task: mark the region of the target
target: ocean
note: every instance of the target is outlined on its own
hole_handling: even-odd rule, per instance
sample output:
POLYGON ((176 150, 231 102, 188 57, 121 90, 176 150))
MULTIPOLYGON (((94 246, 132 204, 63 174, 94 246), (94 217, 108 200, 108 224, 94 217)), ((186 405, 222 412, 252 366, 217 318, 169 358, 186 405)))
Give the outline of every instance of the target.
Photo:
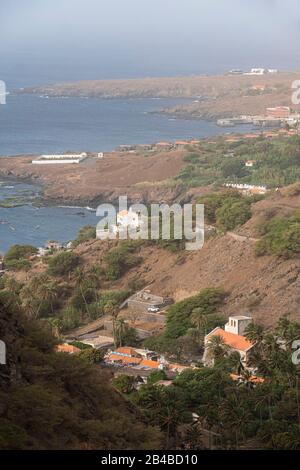
MULTIPOLYGON (((212 122, 178 119, 172 119, 157 112, 162 108, 174 106, 184 100, 172 99, 115 99, 111 100, 74 98, 48 98, 31 95, 12 93, 7 98, 7 105, 0 105, 0 156, 49 153, 72 151, 90 151, 103 152, 111 150, 121 144, 148 143, 163 140, 174 141, 178 139, 199 138, 224 133, 224 129, 220 128, 212 122)), ((74 238, 79 228, 84 225, 97 222, 95 214, 85 209, 57 207, 35 208, 30 199, 18 207, 10 208, 0 207, 0 251, 5 251, 13 244, 17 243, 21 244, 28 243, 39 247, 51 238, 64 243, 74 238)), ((13 182, 4 182, 0 188, 0 202, 7 198, 16 196, 16 192, 29 191, 38 192, 38 188, 13 182)), ((245 126, 235 130, 246 131, 245 126)))

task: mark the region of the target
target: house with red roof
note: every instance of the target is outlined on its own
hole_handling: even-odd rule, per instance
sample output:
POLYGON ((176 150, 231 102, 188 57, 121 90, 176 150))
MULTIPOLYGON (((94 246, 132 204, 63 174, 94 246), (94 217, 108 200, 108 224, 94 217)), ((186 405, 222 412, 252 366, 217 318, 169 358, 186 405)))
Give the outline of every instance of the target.
POLYGON ((77 347, 76 346, 66 343, 62 344, 60 344, 55 347, 55 351, 60 353, 75 354, 79 353, 82 351, 77 347))
POLYGON ((244 365, 247 365, 250 355, 253 351, 255 344, 247 339, 244 335, 246 329, 249 324, 252 323, 252 318, 245 316, 231 316, 224 328, 218 327, 205 336, 205 350, 203 358, 204 365, 211 366, 215 362, 209 346, 212 338, 216 336, 222 338, 224 345, 233 352, 237 352, 240 354, 241 360, 244 365))

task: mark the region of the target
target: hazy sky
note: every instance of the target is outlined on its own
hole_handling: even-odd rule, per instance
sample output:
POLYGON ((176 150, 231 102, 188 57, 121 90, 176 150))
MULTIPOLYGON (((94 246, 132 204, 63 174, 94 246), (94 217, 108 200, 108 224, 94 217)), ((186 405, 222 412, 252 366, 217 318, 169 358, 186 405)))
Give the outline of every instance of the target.
POLYGON ((85 78, 128 77, 151 75, 186 74, 223 71, 233 67, 263 66, 300 69, 300 15, 299 0, 0 0, 0 74, 15 75, 21 70, 24 76, 24 82, 35 81, 29 76, 36 74, 36 82, 85 78))

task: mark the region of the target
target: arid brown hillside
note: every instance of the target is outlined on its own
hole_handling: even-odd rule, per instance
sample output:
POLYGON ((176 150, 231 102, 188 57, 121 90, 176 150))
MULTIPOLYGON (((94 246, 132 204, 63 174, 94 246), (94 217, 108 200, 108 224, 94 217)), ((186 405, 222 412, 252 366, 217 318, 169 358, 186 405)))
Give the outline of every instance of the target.
POLYGON ((105 158, 101 160, 90 158, 79 165, 31 165, 32 156, 1 158, 0 175, 5 176, 33 180, 42 184, 44 189, 43 196, 53 203, 58 202, 95 205, 100 202, 106 202, 115 201, 119 195, 127 195, 130 200, 135 202, 152 201, 172 201, 180 192, 180 187, 159 184, 177 175, 184 166, 183 157, 185 151, 178 150, 169 152, 153 153, 150 157, 137 154, 115 152, 110 154, 105 154, 105 158))
POLYGON ((205 118, 228 117, 241 114, 254 114, 263 113, 266 107, 279 105, 292 106, 291 98, 292 94, 292 81, 299 79, 299 72, 291 73, 267 74, 262 76, 240 75, 236 76, 225 75, 213 76, 168 77, 120 80, 100 80, 55 84, 29 88, 24 90, 25 92, 42 94, 50 96, 66 96, 70 97, 77 96, 105 98, 129 98, 152 97, 191 98, 196 101, 186 105, 181 105, 165 112, 182 117, 205 118), (264 87, 262 92, 258 91, 260 86, 264 87))
MULTIPOLYGON (((225 315, 249 313, 257 320, 267 326, 273 326, 282 315, 290 314, 291 318, 300 318, 300 259, 296 258, 288 260, 271 256, 256 257, 254 253, 255 240, 257 236, 257 226, 262 220, 263 215, 270 212, 278 214, 291 214, 295 209, 300 208, 300 196, 294 187, 287 188, 267 199, 253 205, 253 216, 250 221, 234 233, 230 233, 208 240, 203 249, 195 252, 184 252, 177 254, 152 246, 142 248, 140 254, 144 260, 141 266, 133 269, 119 281, 114 283, 115 288, 125 287, 130 279, 140 278, 144 280, 147 285, 151 285, 152 292, 172 297, 176 300, 180 300, 196 293, 203 288, 221 286, 229 293, 224 310, 225 315)), ((101 263, 103 254, 107 249, 103 241, 95 241, 88 245, 80 245, 77 250, 88 263, 101 263)))
MULTIPOLYGON (((243 226, 224 235, 218 235, 208 239, 202 250, 193 252, 181 251, 176 253, 145 243, 136 253, 144 259, 141 264, 133 268, 118 281, 102 283, 101 289, 127 289, 129 282, 138 279, 150 288, 153 293, 171 297, 178 301, 193 295, 205 287, 222 287, 228 294, 223 312, 226 316, 234 314, 250 314, 258 321, 267 326, 273 326, 282 315, 289 315, 294 319, 300 319, 300 258, 286 259, 273 256, 255 256, 255 240, 259 238, 258 225, 271 216, 289 216, 300 207, 300 197, 299 184, 282 189, 265 199, 252 205, 252 218, 243 226)), ((104 255, 119 242, 92 240, 75 248, 75 252, 81 256, 85 269, 93 265, 104 267, 104 255)), ((46 269, 44 264, 38 261, 28 273, 20 273, 15 276, 23 282, 46 269)))

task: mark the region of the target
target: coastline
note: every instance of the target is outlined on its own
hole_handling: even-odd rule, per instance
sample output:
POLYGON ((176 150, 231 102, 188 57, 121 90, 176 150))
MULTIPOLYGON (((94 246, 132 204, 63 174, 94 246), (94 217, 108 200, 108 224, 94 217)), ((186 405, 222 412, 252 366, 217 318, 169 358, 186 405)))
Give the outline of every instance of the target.
MULTIPOLYGON (((300 73, 295 71, 293 72, 280 72, 275 74, 253 75, 200 75, 180 77, 157 77, 151 78, 107 80, 86 80, 23 88, 19 93, 40 95, 45 97, 68 98, 76 97, 93 99, 98 98, 110 100, 119 99, 165 99, 170 98, 186 100, 189 102, 173 106, 153 112, 180 119, 186 119, 215 121, 221 118, 230 118, 238 115, 249 114, 262 114, 268 106, 291 105, 292 85, 293 81, 299 79, 300 73)), ((299 111, 300 105, 294 105, 294 110, 299 111)))

